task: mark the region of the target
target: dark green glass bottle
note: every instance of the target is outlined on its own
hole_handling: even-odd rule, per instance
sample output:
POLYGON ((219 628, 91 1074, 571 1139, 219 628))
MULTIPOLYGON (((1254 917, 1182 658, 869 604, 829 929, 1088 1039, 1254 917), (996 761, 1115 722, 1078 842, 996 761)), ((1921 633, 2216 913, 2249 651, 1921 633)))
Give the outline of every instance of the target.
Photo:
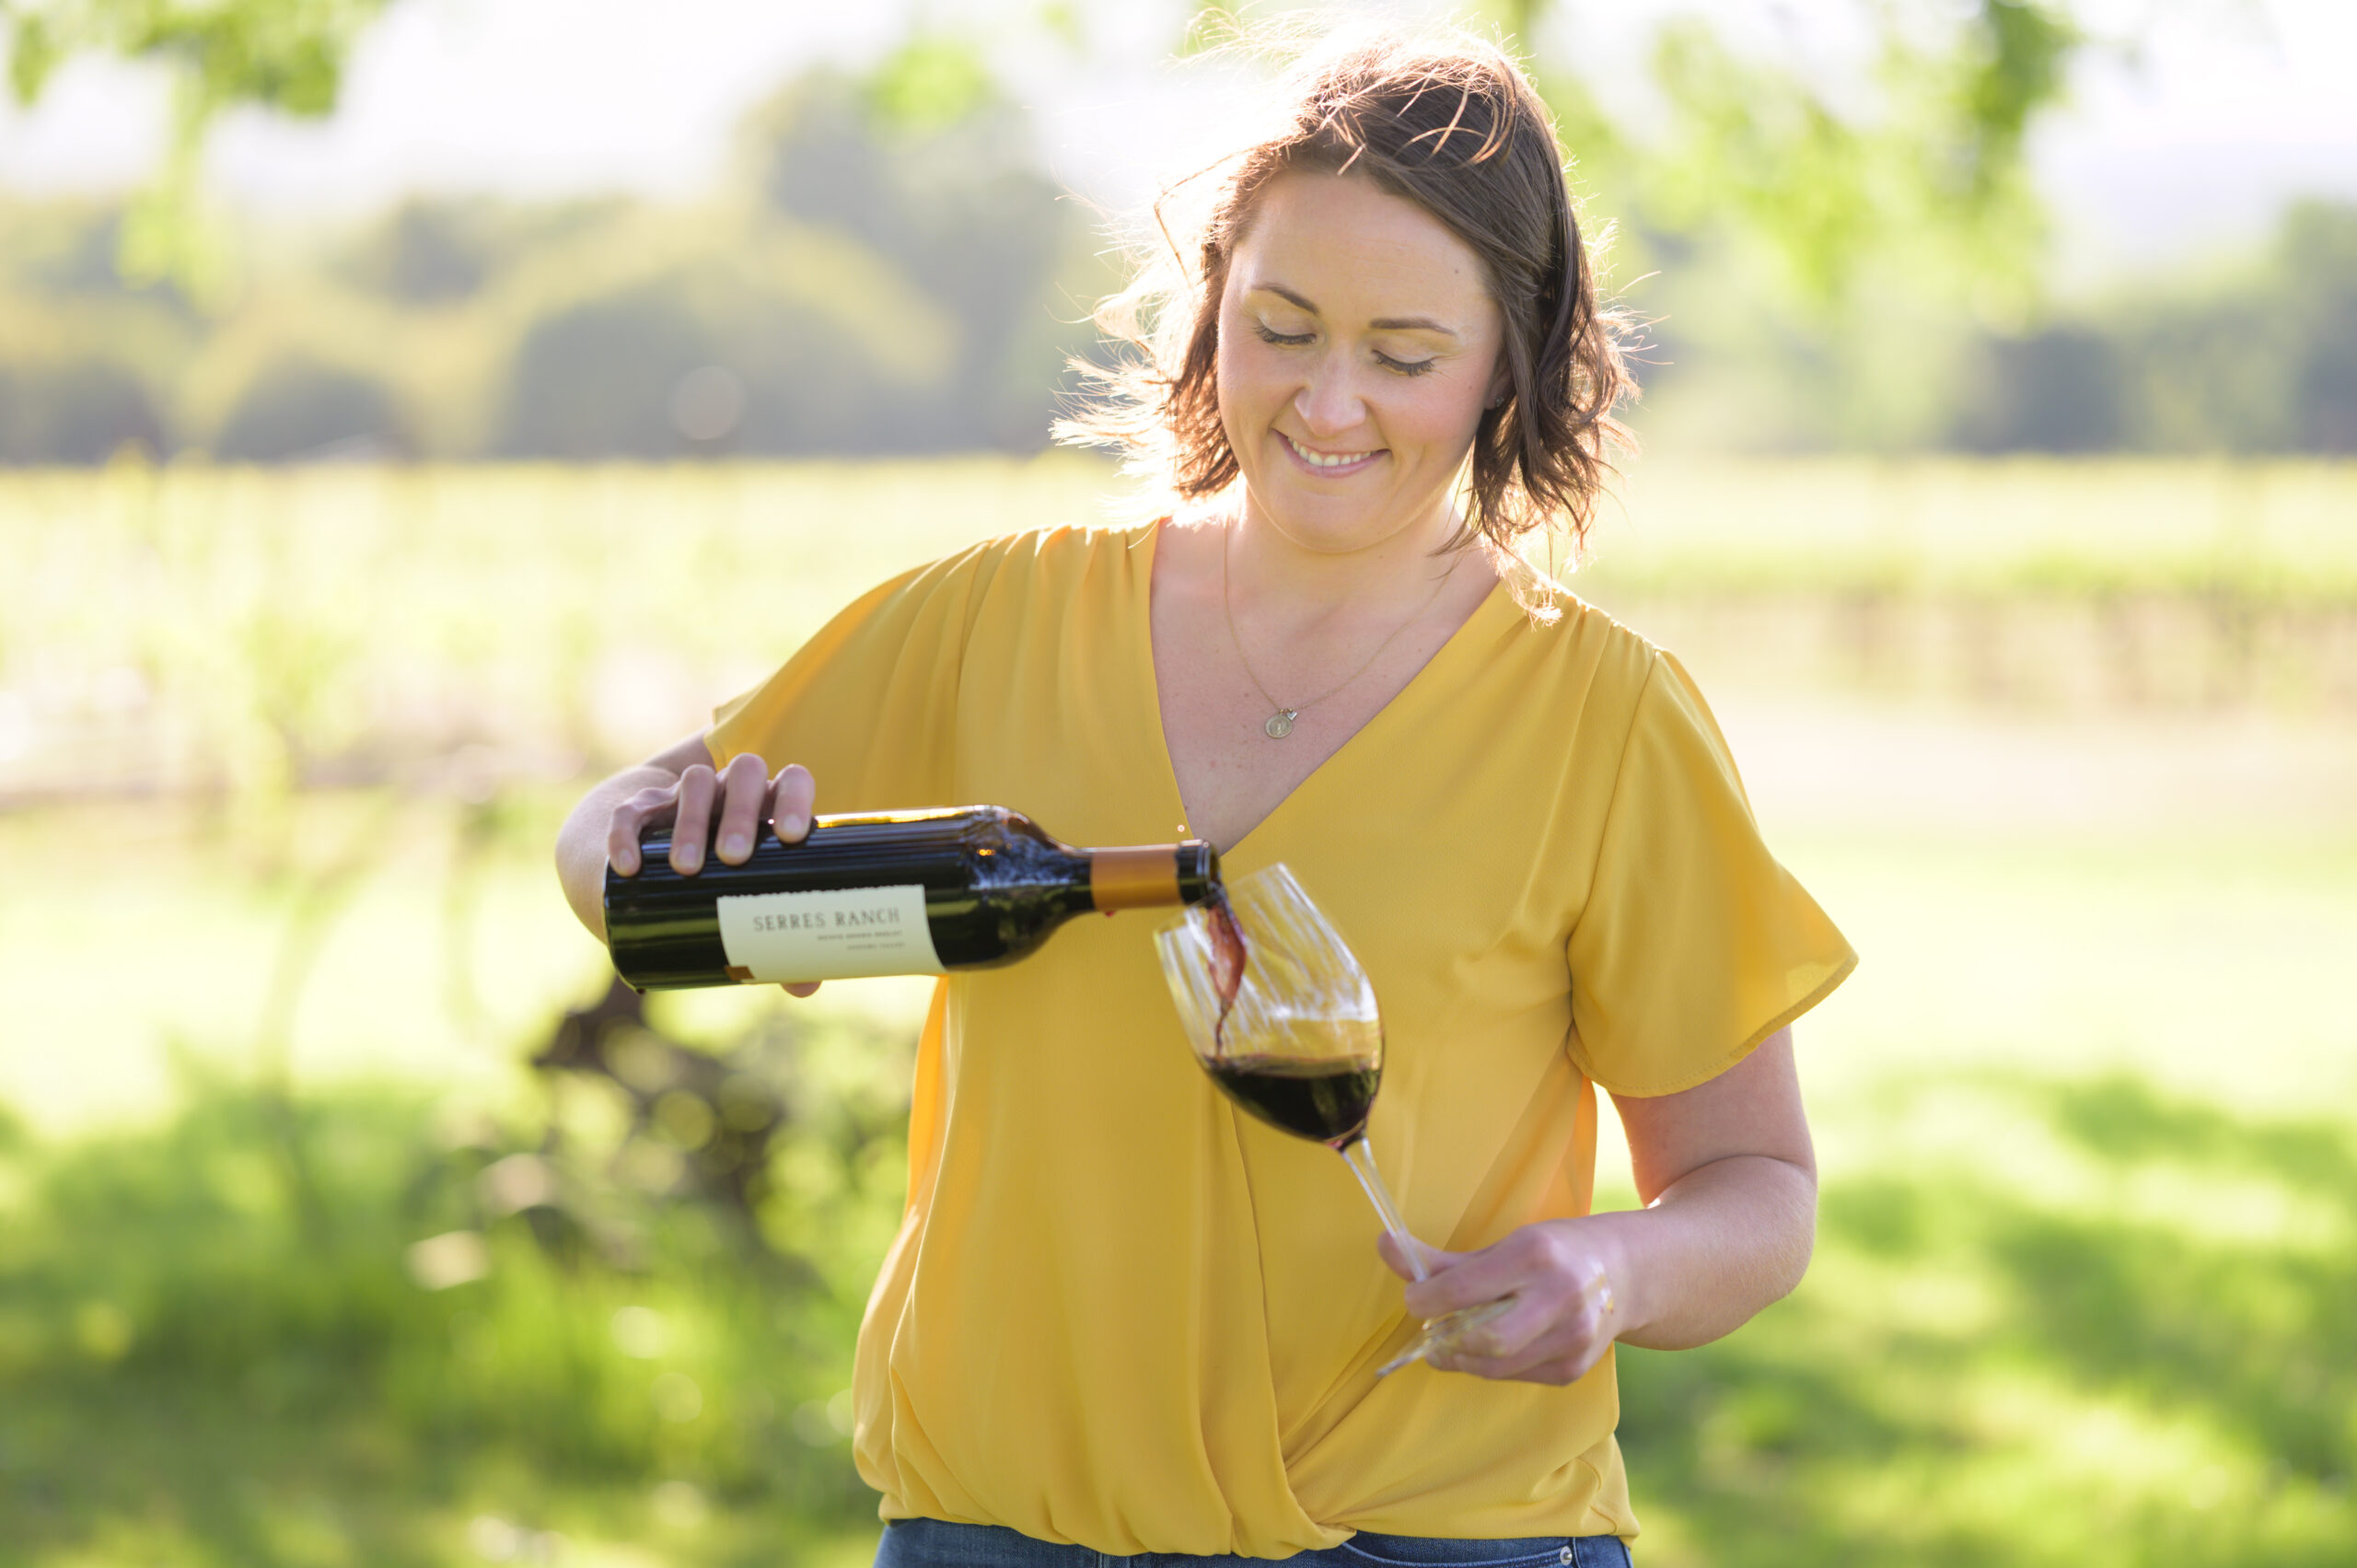
POLYGON ((617 970, 627 982, 643 990, 831 980, 882 974, 935 973, 1012 963, 1037 949, 1062 923, 1084 912, 1200 902, 1219 886, 1218 853, 1203 841, 1092 850, 1067 847, 1018 813, 993 806, 819 818, 805 841, 788 846, 767 830, 744 865, 727 865, 708 850, 697 876, 680 877, 668 866, 669 836, 661 830, 644 839, 642 870, 627 878, 608 868, 603 900, 608 942, 617 970))

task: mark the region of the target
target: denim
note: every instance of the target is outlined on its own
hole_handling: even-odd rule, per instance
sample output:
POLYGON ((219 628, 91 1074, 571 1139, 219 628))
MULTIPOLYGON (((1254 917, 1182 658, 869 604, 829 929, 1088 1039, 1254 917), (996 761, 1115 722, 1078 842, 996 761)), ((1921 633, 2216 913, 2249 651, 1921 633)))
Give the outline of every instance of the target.
MULTIPOLYGON (((1213 1565, 1271 1562, 1277 1560, 1167 1553, 1112 1556, 1085 1547, 1039 1541, 1008 1528, 918 1518, 894 1521, 887 1527, 875 1568, 1209 1568, 1213 1565)), ((1387 1536, 1361 1532, 1334 1548, 1300 1553, 1283 1561, 1293 1568, 1539 1568, 1543 1565, 1569 1564, 1575 1568, 1631 1568, 1627 1546, 1615 1536, 1554 1537, 1486 1540, 1387 1536)))

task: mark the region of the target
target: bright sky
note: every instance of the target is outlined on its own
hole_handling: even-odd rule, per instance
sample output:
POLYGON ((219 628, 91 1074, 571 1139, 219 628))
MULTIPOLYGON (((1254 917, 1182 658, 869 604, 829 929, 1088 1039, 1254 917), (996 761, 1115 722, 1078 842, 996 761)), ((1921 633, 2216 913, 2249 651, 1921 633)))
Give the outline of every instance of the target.
MULTIPOLYGON (((359 45, 338 115, 319 126, 243 113, 216 132, 210 165, 215 186, 240 203, 285 213, 371 208, 405 191, 497 191, 528 197, 620 189, 681 197, 709 184, 725 166, 730 124, 746 107, 795 70, 823 59, 858 64, 888 49, 918 6, 935 21, 998 41, 1002 65, 1036 112, 1051 165, 1068 184, 1105 201, 1130 201, 1206 128, 1202 89, 1173 83, 1160 67, 1186 8, 1180 0, 1103 0, 1077 6, 1090 28, 1086 59, 1053 41, 1028 0, 870 0, 866 5, 784 0, 398 0, 359 45)), ((2357 194, 2357 6, 2352 0, 2083 0, 2077 8, 2099 35, 2131 41, 2138 58, 2093 60, 2036 145, 2037 164, 2063 224, 2065 268, 2082 276, 2246 244, 2296 193, 2357 194)), ((107 62, 71 65, 29 114, 0 104, 0 184, 26 191, 122 190, 151 168, 166 132, 165 86, 158 73, 107 62)), ((1855 0, 1572 0, 1548 42, 1618 64, 1655 18, 1673 9, 1708 9, 1755 47, 1841 69, 1855 0)), ((1910 0, 1929 13, 1958 0, 1910 0)))

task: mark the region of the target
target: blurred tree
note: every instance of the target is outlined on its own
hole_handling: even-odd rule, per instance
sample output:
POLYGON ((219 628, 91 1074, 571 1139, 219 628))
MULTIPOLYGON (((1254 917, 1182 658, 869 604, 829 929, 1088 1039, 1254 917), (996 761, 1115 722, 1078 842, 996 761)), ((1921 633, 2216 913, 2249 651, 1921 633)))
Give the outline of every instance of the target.
POLYGON ((412 198, 366 228, 338 259, 337 271, 357 285, 407 305, 432 306, 469 298, 485 285, 514 240, 501 207, 488 201, 412 198))
POLYGON ((548 253, 513 263, 517 282, 497 299, 519 320, 489 448, 504 454, 559 457, 908 452, 942 449, 928 414, 952 382, 960 334, 958 321, 911 277, 904 259, 833 227, 801 223, 749 201, 691 215, 616 212, 548 253))
POLYGON ((215 453, 229 459, 272 462, 343 455, 386 458, 404 456, 411 446, 395 397, 379 380, 360 371, 304 357, 292 357, 272 363, 247 387, 215 439, 215 453))
POLYGON ((299 117, 320 118, 333 110, 350 43, 389 0, 0 0, 0 19, 7 34, 9 87, 21 106, 35 102, 59 65, 78 53, 104 53, 166 64, 174 71, 174 135, 162 172, 132 209, 122 230, 118 264, 134 279, 176 278, 197 293, 211 293, 219 287, 222 254, 198 221, 197 178, 204 134, 220 109, 248 103, 299 117))
POLYGON ((891 374, 889 355, 877 354, 861 320, 737 274, 725 263, 691 261, 629 286, 583 299, 536 320, 519 344, 512 369, 506 419, 494 440, 502 453, 575 459, 618 456, 656 459, 705 451, 793 455, 908 450, 895 410, 914 388, 891 374), (726 391, 697 405, 696 389, 715 380, 726 391))
POLYGON ((2068 312, 2030 332, 1989 334, 1976 344, 1972 376, 1956 418, 1955 441, 1970 449, 2086 450, 2104 446, 2158 451, 2357 453, 2357 206, 2307 202, 2290 211, 2265 257, 2223 274, 2147 286, 2068 312))
POLYGON ((0 464, 59 463, 83 465, 102 463, 128 446, 155 455, 166 449, 162 423, 141 378, 123 366, 102 359, 83 358, 65 362, 0 366, 0 464))
POLYGON ((1086 314, 1072 290, 1090 284, 1091 228, 1080 211, 1042 171, 1028 119, 995 83, 977 49, 955 40, 920 35, 864 80, 823 71, 801 78, 749 116, 744 134, 749 178, 767 206, 796 221, 837 228, 888 257, 956 323, 955 368, 930 398, 902 407, 896 440, 910 449, 1036 447, 1042 438, 1068 354, 1093 336, 1072 324, 1086 314))
POLYGON ((2028 450, 2081 454, 2117 447, 2124 434, 2126 374, 2117 346, 2103 335, 2082 327, 2058 326, 2021 338, 1997 338, 1983 346, 1968 401, 1956 420, 1954 444, 1967 450, 1988 452, 2028 450))
MULTIPOLYGON (((277 270, 268 286, 200 310, 188 273, 124 274, 155 193, 122 212, 82 203, 7 203, 0 261, 0 459, 96 461, 128 439, 274 458, 361 438, 435 456, 882 453, 1037 447, 1062 384, 1067 354, 1090 347, 1085 302, 1111 283, 1088 213, 1051 180, 1005 71, 1085 71, 1117 50, 1106 6, 1067 4, 1026 13, 988 41, 921 26, 865 73, 822 69, 792 81, 745 118, 736 180, 714 200, 660 210, 625 198, 532 207, 485 200, 415 199, 277 270)), ((2264 270, 2197 285, 2178 278, 2060 314, 2038 299, 2044 218, 2022 162, 2025 139, 2084 52, 2109 47, 2053 0, 1962 0, 1938 8, 1843 0, 1787 34, 1739 35, 1740 13, 1684 6, 1607 59, 1585 0, 1501 0, 1492 19, 1533 58, 1628 305, 1653 319, 1643 428, 1649 440, 1755 448, 2348 449, 2357 420, 2349 222, 2327 208, 2296 216, 2264 270)), ((0 0, 19 91, 36 91, 70 47, 173 59, 207 102, 256 101, 309 113, 332 101, 339 52, 383 0, 300 4, 0 0)))
POLYGON ((2357 453, 2357 207, 2308 203, 2293 210, 2275 264, 2277 294, 2291 319, 2300 323, 2295 352, 2294 397, 2300 418, 2299 445, 2307 450, 2357 453))

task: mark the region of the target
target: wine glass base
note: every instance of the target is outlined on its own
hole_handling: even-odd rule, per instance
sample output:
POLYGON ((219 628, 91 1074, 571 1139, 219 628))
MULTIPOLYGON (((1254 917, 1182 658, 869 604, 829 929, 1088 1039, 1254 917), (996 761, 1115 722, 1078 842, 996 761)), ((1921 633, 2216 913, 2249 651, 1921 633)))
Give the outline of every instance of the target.
POLYGON ((1413 1363, 1455 1348, 1461 1336, 1499 1318, 1515 1304, 1511 1296, 1465 1307, 1424 1322, 1414 1340, 1376 1371, 1379 1378, 1413 1363))

